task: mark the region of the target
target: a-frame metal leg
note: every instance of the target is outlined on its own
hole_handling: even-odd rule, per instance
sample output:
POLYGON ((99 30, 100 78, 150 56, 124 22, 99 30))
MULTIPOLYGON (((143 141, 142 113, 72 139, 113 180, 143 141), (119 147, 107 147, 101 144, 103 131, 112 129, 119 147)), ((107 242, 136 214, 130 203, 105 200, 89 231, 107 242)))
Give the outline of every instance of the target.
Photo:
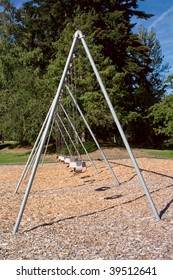
POLYGON ((42 160, 42 165, 43 165, 47 151, 49 143, 53 128, 54 122, 54 121, 53 119, 49 133, 49 136, 48 136, 46 145, 42 160))
POLYGON ((52 104, 50 113, 42 136, 41 141, 36 157, 32 170, 28 183, 26 190, 18 216, 16 222, 13 232, 14 234, 15 235, 18 230, 23 214, 25 207, 31 188, 35 175, 38 165, 41 154, 45 143, 46 139, 51 123, 53 119, 54 113, 60 97, 62 88, 64 84, 65 78, 73 56, 73 53, 77 44, 79 38, 78 37, 78 33, 75 33, 71 48, 68 56, 64 70, 61 78, 57 92, 54 100, 52 104))
POLYGON ((131 159, 139 179, 143 189, 146 195, 154 215, 158 221, 159 219, 160 221, 160 217, 155 206, 147 187, 144 179, 138 165, 136 160, 133 154, 120 123, 111 102, 106 90, 104 86, 100 76, 93 59, 87 45, 83 35, 80 31, 78 31, 79 35, 80 38, 85 50, 89 60, 97 79, 99 84, 107 103, 120 134, 128 153, 131 159))
POLYGON ((50 108, 47 114, 43 124, 39 133, 36 140, 32 150, 30 154, 28 159, 21 176, 16 187, 15 192, 16 194, 23 180, 27 174, 28 171, 30 167, 30 163, 31 163, 34 157, 34 154, 37 149, 37 148, 39 145, 40 140, 42 135, 49 116, 51 107, 50 108))

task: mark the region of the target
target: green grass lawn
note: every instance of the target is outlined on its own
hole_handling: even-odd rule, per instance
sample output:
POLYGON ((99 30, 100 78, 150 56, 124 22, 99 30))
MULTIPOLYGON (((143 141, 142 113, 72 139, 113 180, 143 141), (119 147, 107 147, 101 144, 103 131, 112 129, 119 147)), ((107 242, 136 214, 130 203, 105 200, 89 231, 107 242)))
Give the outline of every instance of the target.
POLYGON ((11 150, 1 150, 0 153, 0 164, 14 164, 25 163, 27 160, 30 152, 15 152, 11 150))
POLYGON ((148 149, 144 150, 146 152, 146 156, 151 157, 160 158, 164 158, 173 159, 173 150, 153 150, 155 149, 151 150, 153 149, 149 150, 150 149, 146 150, 148 149))
MULTIPOLYGON (((23 149, 3 149, 1 150, 0 151, 0 164, 23 164, 27 162, 29 155, 31 151, 32 150, 27 150, 27 151, 23 149)), ((46 156, 44 162, 55 162, 55 160, 49 156, 46 156)))
MULTIPOLYGON (((31 151, 31 149, 16 148, 12 149, 4 148, 0 150, 0 164, 22 164, 26 163, 27 160, 31 151)), ((173 150, 164 150, 144 149, 133 149, 134 154, 137 158, 142 157, 148 157, 168 159, 173 159, 173 150)), ((113 154, 112 153, 112 158, 128 158, 127 152, 126 152, 124 148, 122 152, 121 150, 121 154, 117 154, 116 149, 115 147, 115 150, 113 154)), ((44 163, 45 162, 56 162, 55 157, 54 155, 46 155, 44 163)))

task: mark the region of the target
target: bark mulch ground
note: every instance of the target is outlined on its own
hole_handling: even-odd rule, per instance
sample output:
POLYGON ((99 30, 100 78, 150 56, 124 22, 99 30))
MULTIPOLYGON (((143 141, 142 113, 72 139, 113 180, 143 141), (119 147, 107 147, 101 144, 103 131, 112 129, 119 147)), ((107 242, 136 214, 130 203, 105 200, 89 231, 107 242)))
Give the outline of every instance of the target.
POLYGON ((69 168, 62 163, 39 165, 17 236, 13 236, 12 232, 16 220, 26 187, 26 182, 21 185, 18 194, 13 194, 24 166, 0 166, 0 259, 107 259, 173 259, 173 160, 168 160, 139 158, 138 162, 154 202, 161 217, 160 221, 156 220, 137 177, 136 173, 129 159, 111 160, 111 165, 121 184, 119 188, 104 162, 96 161, 99 173, 97 174, 91 164, 87 161, 87 168, 83 173, 77 174, 70 172, 69 168))

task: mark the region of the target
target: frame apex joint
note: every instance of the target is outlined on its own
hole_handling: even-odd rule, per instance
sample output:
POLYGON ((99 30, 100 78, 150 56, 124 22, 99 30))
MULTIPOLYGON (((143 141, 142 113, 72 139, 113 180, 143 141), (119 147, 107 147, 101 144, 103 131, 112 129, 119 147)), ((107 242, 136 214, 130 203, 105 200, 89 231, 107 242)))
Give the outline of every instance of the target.
POLYGON ((85 37, 81 31, 79 30, 77 30, 74 35, 74 38, 76 38, 80 39, 85 37))

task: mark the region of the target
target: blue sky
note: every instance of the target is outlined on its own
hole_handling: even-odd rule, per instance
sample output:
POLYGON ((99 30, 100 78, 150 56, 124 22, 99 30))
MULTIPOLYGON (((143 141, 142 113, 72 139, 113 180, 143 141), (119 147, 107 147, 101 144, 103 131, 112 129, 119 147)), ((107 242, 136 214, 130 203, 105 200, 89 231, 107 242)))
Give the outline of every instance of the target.
POLYGON ((11 0, 11 4, 12 2, 17 8, 23 4, 21 3, 27 2, 27 0, 26 1, 18 0, 11 0))
POLYGON ((139 0, 138 2, 139 6, 139 9, 146 12, 147 13, 153 14, 155 15, 148 20, 134 20, 137 22, 136 29, 138 29, 141 24, 146 28, 149 30, 153 27, 156 32, 157 36, 157 38, 159 41, 161 45, 162 51, 163 56, 164 54, 164 62, 168 62, 170 65, 171 69, 170 69, 168 74, 173 74, 173 0, 147 0, 143 1, 139 0))
MULTIPOLYGON (((147 13, 154 14, 154 16, 148 20, 141 20, 134 19, 137 24, 135 30, 139 30, 137 29, 142 25, 149 30, 152 26, 156 32, 157 36, 157 38, 159 41, 161 45, 162 51, 163 56, 164 54, 164 63, 168 62, 169 63, 171 68, 167 74, 165 75, 172 74, 173 74, 173 0, 149 0, 141 1, 143 0, 138 0, 139 7, 138 10, 144 11, 147 13)), ((13 4, 17 7, 19 7, 22 3, 27 1, 17 0, 12 0, 13 4)))

